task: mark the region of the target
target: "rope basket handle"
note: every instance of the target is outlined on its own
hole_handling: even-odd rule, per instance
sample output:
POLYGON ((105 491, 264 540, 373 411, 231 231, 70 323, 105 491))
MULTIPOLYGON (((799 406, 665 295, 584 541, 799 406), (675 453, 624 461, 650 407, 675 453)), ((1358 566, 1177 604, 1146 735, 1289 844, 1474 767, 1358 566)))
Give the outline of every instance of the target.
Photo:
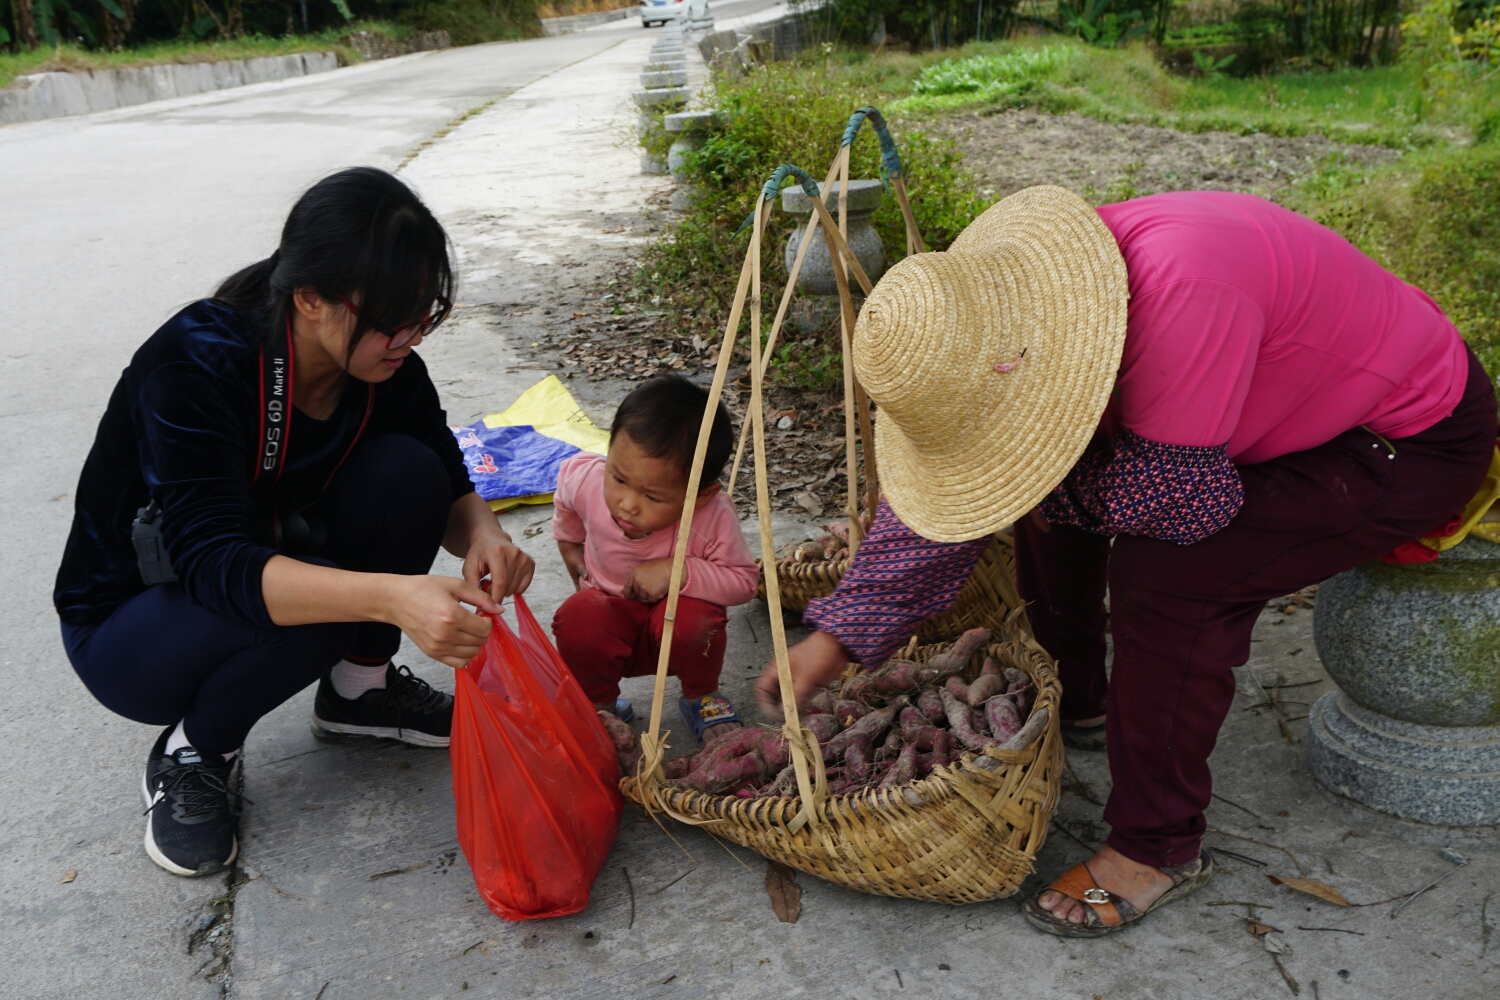
MULTIPOLYGON (((674 816, 661 768, 667 746, 661 727, 665 687, 693 518, 707 448, 748 295, 750 304, 751 386, 750 416, 755 438, 755 474, 759 528, 763 560, 774 569, 775 555, 765 457, 764 413, 761 401, 763 381, 761 329, 761 239, 771 207, 764 188, 758 195, 751 221, 751 238, 721 345, 711 388, 697 440, 674 551, 648 730, 642 737, 643 760, 634 779, 645 793, 641 798, 674 816)), ((816 736, 801 725, 790 669, 779 591, 774 570, 767 576, 767 602, 770 612, 774 653, 785 721, 782 732, 788 742, 802 806, 786 827, 794 834, 807 824, 820 822, 820 809, 827 796, 826 771, 816 736)))
POLYGON ((877 108, 867 105, 856 110, 849 120, 842 137, 841 146, 845 148, 851 146, 862 125, 867 121, 875 131, 882 153, 881 168, 882 177, 895 193, 905 222, 907 255, 927 252, 911 208, 904 181, 904 167, 896 145, 890 133, 884 117, 877 108))
MULTIPOLYGON (((873 285, 847 243, 844 227, 836 225, 823 199, 819 185, 804 169, 792 164, 782 164, 762 188, 761 197, 769 204, 779 195, 781 186, 788 176, 797 180, 814 205, 814 212, 807 225, 806 233, 799 244, 759 366, 759 376, 764 377, 785 320, 812 237, 820 225, 828 233, 836 255, 833 268, 840 298, 846 422, 846 465, 850 470, 847 508, 850 524, 850 554, 856 551, 863 534, 857 507, 858 466, 854 427, 856 410, 860 413, 866 448, 864 456, 869 512, 873 516, 878 488, 873 461, 873 435, 869 425, 867 402, 854 380, 850 361, 850 338, 854 325, 854 310, 846 271, 842 264, 846 261, 866 296, 872 291, 873 285)), ((743 421, 729 480, 729 496, 733 498, 746 445, 750 421, 743 421)), ((822 188, 827 188, 843 173, 847 175, 847 148, 841 148, 829 170, 822 188)), ((845 198, 841 197, 841 218, 847 218, 845 198)), ((741 231, 753 221, 754 214, 741 227, 741 231)), ((763 564, 774 567, 774 560, 763 564)))

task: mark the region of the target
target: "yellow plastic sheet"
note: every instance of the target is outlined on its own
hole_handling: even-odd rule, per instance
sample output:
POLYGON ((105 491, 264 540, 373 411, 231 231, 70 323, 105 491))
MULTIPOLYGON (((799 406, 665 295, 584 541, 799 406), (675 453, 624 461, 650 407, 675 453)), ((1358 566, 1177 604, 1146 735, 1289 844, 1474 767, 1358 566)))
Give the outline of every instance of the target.
MULTIPOLYGON (((484 417, 486 427, 531 426, 539 433, 574 445, 582 450, 602 455, 608 451, 608 433, 595 426, 557 377, 549 375, 524 393, 507 410, 484 417)), ((508 510, 520 505, 536 505, 552 503, 554 495, 550 492, 490 501, 489 506, 496 511, 508 510)))
POLYGON ((1453 535, 1446 537, 1425 537, 1418 540, 1425 546, 1439 552, 1448 550, 1459 544, 1467 535, 1471 534, 1495 543, 1500 543, 1500 521, 1480 521, 1500 499, 1500 447, 1493 453, 1489 472, 1479 491, 1463 510, 1460 527, 1453 535))
POLYGON ((574 445, 582 450, 602 455, 608 451, 608 433, 595 426, 557 377, 549 375, 520 396, 515 403, 502 412, 486 416, 483 421, 487 427, 529 425, 539 433, 574 445))

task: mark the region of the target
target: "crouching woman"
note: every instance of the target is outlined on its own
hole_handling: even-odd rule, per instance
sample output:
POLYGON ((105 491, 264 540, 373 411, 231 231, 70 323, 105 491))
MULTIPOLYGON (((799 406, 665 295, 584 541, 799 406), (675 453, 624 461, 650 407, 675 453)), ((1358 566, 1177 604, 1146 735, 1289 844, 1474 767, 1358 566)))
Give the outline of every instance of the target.
POLYGON ((149 814, 144 846, 154 862, 176 875, 209 875, 232 862, 238 851, 229 785, 231 764, 256 721, 316 680, 312 730, 324 739, 391 737, 419 747, 448 745, 452 698, 391 663, 404 631, 427 656, 459 668, 481 647, 491 623, 463 605, 494 613, 501 597, 526 589, 533 569, 474 491, 429 375, 414 349, 449 312, 452 278, 443 228, 409 189, 386 172, 358 167, 330 176, 307 191, 291 211, 277 252, 225 280, 214 297, 186 306, 139 347, 112 394, 75 494, 75 516, 54 592, 67 654, 83 684, 105 707, 129 719, 162 728, 146 759, 142 788, 149 814), (463 579, 427 575, 440 545, 463 560, 463 579))

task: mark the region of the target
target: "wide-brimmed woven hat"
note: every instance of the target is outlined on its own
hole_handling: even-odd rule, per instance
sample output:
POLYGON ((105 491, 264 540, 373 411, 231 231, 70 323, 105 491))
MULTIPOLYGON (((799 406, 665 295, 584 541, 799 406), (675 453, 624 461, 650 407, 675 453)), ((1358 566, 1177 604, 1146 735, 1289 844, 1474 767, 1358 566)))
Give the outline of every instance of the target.
POLYGON ((914 255, 891 267, 865 302, 852 342, 856 376, 879 408, 875 432, 880 480, 887 501, 905 524, 928 539, 951 542, 978 538, 1017 520, 1060 483, 1089 443, 1113 388, 1126 334, 1127 268, 1113 236, 1087 202, 1061 187, 1038 185, 1007 197, 974 220, 945 252, 914 255))

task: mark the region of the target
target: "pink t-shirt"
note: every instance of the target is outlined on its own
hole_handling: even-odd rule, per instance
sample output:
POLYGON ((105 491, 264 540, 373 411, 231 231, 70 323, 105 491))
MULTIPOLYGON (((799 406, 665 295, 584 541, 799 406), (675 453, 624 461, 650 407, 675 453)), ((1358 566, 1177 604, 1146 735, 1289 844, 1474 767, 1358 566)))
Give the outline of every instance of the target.
MULTIPOLYGON (((583 451, 562 463, 554 496, 553 535, 557 540, 584 544, 585 578, 582 584, 618 597, 633 570, 645 561, 668 558, 674 555, 678 523, 638 540, 628 539, 610 515, 604 496, 605 457, 583 451)), ((681 595, 725 606, 744 604, 755 596, 759 571, 745 541, 732 503, 722 492, 695 512, 681 595)))
POLYGON ((1179 192, 1149 196, 1097 209, 1118 242, 1129 272, 1128 328, 1115 395, 1106 413, 1105 428, 1123 426, 1150 440, 1174 445, 1227 446, 1229 458, 1244 466, 1313 447, 1361 425, 1389 438, 1406 437, 1427 429, 1452 412, 1464 390, 1468 369, 1465 345, 1451 322, 1425 293, 1398 280, 1329 229, 1259 198, 1229 192, 1179 192))

